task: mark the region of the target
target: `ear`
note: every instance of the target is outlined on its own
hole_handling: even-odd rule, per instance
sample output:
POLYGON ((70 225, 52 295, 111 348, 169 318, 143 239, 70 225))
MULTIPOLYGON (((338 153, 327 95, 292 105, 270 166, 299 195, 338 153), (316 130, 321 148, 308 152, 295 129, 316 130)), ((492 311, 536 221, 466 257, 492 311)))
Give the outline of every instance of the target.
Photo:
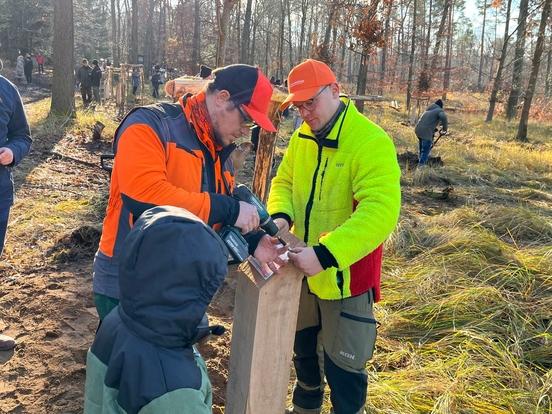
POLYGON ((330 85, 330 89, 334 98, 339 98, 340 90, 339 85, 336 83, 334 83, 330 85))
POLYGON ((215 100, 218 106, 219 105, 226 105, 230 98, 230 93, 226 90, 221 90, 216 93, 215 100))

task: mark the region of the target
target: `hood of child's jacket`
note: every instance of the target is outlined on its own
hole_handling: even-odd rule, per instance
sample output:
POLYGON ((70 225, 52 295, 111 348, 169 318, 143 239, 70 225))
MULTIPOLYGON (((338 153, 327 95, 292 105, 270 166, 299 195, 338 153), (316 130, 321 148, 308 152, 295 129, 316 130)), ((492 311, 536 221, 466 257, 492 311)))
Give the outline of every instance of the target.
POLYGON ((184 209, 164 206, 151 208, 142 214, 127 237, 122 250, 119 273, 120 295, 120 312, 122 320, 129 329, 142 338, 161 346, 171 348, 191 345, 198 332, 198 327, 213 296, 220 286, 227 273, 227 250, 222 241, 215 232, 194 215, 184 209))

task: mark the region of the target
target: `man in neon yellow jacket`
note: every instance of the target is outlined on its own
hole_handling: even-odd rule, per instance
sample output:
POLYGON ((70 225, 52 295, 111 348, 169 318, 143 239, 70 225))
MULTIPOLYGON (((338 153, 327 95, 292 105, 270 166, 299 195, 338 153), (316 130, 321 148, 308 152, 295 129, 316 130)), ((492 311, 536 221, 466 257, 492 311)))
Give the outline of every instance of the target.
POLYGON ((289 95, 284 104, 292 103, 305 121, 293 134, 276 176, 272 182, 268 203, 268 208, 280 229, 289 229, 308 245, 289 253, 290 260, 307 275, 303 283, 294 349, 294 361, 297 377, 293 395, 293 413, 320 413, 323 397, 324 373, 330 388, 334 414, 363 413, 366 399, 367 381, 365 366, 373 353, 376 336, 376 322, 373 315, 373 304, 380 299, 380 281, 383 243, 396 226, 400 208, 400 172, 393 143, 385 131, 362 115, 347 98, 340 97, 335 75, 325 63, 310 59, 292 69, 288 77, 289 95), (320 344, 324 356, 316 354, 320 344))

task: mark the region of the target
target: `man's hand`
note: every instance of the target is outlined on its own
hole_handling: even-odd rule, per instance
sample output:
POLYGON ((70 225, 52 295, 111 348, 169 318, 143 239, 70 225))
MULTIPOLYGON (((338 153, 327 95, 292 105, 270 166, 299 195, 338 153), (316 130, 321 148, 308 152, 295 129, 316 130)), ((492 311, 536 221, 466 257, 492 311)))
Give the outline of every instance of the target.
POLYGON ((290 260, 298 269, 302 271, 305 275, 310 276, 317 274, 324 270, 322 267, 314 250, 312 247, 297 247, 289 251, 288 256, 290 260))
POLYGON ((273 220, 279 230, 279 233, 284 232, 289 232, 290 229, 289 224, 286 219, 281 218, 277 218, 273 220))
POLYGON ((277 273, 279 267, 282 267, 286 262, 278 256, 283 254, 287 251, 287 247, 282 245, 278 239, 265 234, 261 239, 254 253, 254 257, 263 265, 266 264, 273 272, 277 273))
POLYGON ((2 147, 1 149, 0 147, 0 165, 10 165, 13 161, 14 158, 12 150, 6 147, 2 147))
POLYGON ((240 208, 239 210, 239 214, 234 226, 239 228, 243 234, 249 233, 250 231, 254 230, 259 227, 260 221, 258 213, 256 207, 248 203, 243 201, 239 201, 240 208))

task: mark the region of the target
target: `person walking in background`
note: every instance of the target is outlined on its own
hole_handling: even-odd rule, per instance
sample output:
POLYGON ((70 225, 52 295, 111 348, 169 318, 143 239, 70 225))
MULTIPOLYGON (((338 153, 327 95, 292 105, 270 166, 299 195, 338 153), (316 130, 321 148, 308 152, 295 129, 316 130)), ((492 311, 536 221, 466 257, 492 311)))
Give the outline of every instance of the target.
POLYGON ((93 66, 91 72, 91 86, 94 100, 97 104, 101 104, 100 87, 102 76, 102 71, 96 59, 92 61, 93 66))
POLYGON ((155 99, 159 98, 159 87, 162 83, 160 69, 159 65, 154 66, 154 71, 151 77, 152 91, 152 95, 155 99))
POLYGON ((140 73, 138 69, 137 68, 133 68, 132 74, 131 76, 132 90, 132 94, 135 96, 140 85, 140 73))
MULTIPOLYGON (((12 170, 29 152, 32 142, 30 130, 21 98, 17 89, 10 81, 0 75, 0 198, 0 257, 2 255, 10 210, 14 200, 14 192, 12 170)), ((0 334, 0 351, 11 350, 16 344, 14 339, 0 334)))
POLYGON ((31 85, 32 81, 33 61, 31 55, 27 53, 24 60, 24 72, 27 83, 27 84, 31 85))
POLYGON ((435 130, 440 123, 442 127, 442 134, 446 135, 448 127, 448 120, 443 108, 443 101, 439 98, 435 103, 431 104, 422 115, 415 127, 415 133, 418 139, 419 145, 419 158, 418 165, 423 166, 427 164, 429 159, 430 153, 433 146, 433 139, 435 130))
POLYGON ((86 108, 88 107, 92 99, 92 88, 91 73, 91 69, 86 58, 82 60, 82 66, 78 69, 77 74, 77 80, 80 85, 81 94, 83 102, 83 107, 86 108))
POLYGON ((44 74, 44 69, 45 57, 39 50, 39 52, 36 56, 36 60, 38 68, 38 73, 40 74, 44 74))
POLYGON ((21 53, 20 51, 16 61, 15 76, 16 83, 19 85, 23 83, 23 81, 25 78, 24 68, 25 64, 25 59, 21 53))

